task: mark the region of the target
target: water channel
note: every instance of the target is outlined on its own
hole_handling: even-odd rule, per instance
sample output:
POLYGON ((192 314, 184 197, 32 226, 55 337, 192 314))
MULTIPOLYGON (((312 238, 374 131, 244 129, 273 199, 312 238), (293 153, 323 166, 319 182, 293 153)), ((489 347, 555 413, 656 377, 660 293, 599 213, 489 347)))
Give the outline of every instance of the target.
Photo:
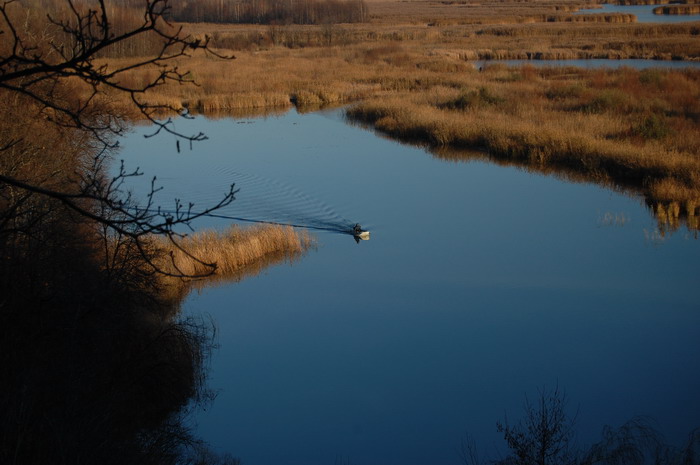
POLYGON ((650 69, 654 68, 663 69, 696 69, 700 68, 700 61, 684 61, 636 59, 568 59, 554 60, 546 59, 542 60, 536 59, 529 60, 521 59, 513 60, 484 60, 475 62, 475 67, 481 67, 493 64, 503 64, 507 66, 518 66, 526 64, 538 67, 574 67, 588 69, 599 69, 604 68, 615 69, 625 67, 637 69, 650 69))
POLYGON ((657 15, 653 13, 654 8, 664 5, 626 5, 604 4, 600 8, 592 9, 585 9, 579 10, 576 14, 612 13, 619 13, 634 14, 637 18, 637 23, 680 23, 685 22, 700 21, 700 14, 688 15, 657 15))
MULTIPOLYGON (((274 267, 256 277, 191 294, 185 305, 185 312, 211 315, 218 328, 218 348, 211 360, 209 387, 219 394, 211 406, 197 415, 197 432, 219 452, 230 452, 247 465, 350 463, 364 465, 455 464, 460 440, 469 432, 484 453, 496 459, 505 449, 495 426, 497 420, 519 418, 525 394, 535 396, 538 388, 558 385, 568 396, 580 444, 596 442, 604 425, 617 426, 639 414, 653 417, 670 442, 680 445, 692 428, 700 426, 700 373, 696 367, 700 346, 700 311, 698 300, 700 241, 685 228, 663 237, 643 201, 593 184, 575 183, 513 167, 496 166, 480 159, 446 160, 416 147, 403 145, 344 122, 341 110, 306 114, 290 113, 266 118, 177 120, 177 129, 187 132, 205 131, 209 139, 177 154, 174 141, 164 136, 144 140, 149 128, 138 128, 124 140, 119 158, 158 178, 165 190, 158 195, 166 208, 173 196, 202 204, 215 200, 230 182, 240 181, 239 211, 234 201, 227 213, 254 214, 256 204, 270 206, 266 211, 310 218, 342 217, 372 229, 372 239, 356 244, 349 235, 316 232, 319 246, 294 264, 274 267)), ((197 227, 226 227, 226 221, 209 219, 197 227)))

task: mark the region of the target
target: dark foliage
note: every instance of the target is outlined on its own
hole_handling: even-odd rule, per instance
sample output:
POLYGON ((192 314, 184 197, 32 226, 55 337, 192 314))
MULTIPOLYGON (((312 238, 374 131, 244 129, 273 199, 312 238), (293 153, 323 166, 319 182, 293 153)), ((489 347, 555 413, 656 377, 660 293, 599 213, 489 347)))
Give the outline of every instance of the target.
POLYGON ((556 388, 550 392, 543 388, 534 404, 526 397, 524 417, 517 425, 510 425, 507 419, 502 423, 497 424, 498 431, 503 433, 505 440, 513 454, 512 463, 519 465, 566 465, 575 463, 570 448, 572 442, 574 421, 567 416, 566 405, 566 396, 556 388))
POLYGON ((604 427, 600 441, 587 448, 576 447, 574 439, 574 419, 568 413, 566 396, 557 387, 552 390, 541 389, 535 403, 526 398, 523 418, 513 426, 506 420, 497 423, 497 430, 502 433, 510 454, 500 460, 485 460, 479 455, 476 443, 468 436, 463 439, 458 454, 464 465, 480 465, 486 463, 493 463, 500 465, 700 465, 700 428, 691 432, 685 445, 681 449, 668 445, 650 417, 635 417, 618 428, 604 427))
MULTIPOLYGON (((51 186, 33 176, 19 177, 5 170, 0 171, 0 188, 34 193, 57 200, 71 210, 107 227, 113 233, 131 238, 135 247, 147 258, 141 238, 154 234, 165 235, 176 240, 175 228, 230 203, 234 197, 234 187, 222 195, 222 200, 210 208, 194 213, 191 206, 177 202, 172 209, 163 212, 153 204, 153 196, 158 190, 154 183, 146 205, 135 205, 120 189, 125 178, 139 175, 138 171, 121 170, 117 176, 107 177, 104 171, 105 158, 116 145, 112 140, 124 130, 123 119, 110 107, 107 92, 129 95, 134 109, 156 126, 155 133, 163 131, 192 143, 206 138, 203 134, 185 135, 173 131, 170 120, 156 119, 156 115, 177 110, 167 106, 146 104, 141 97, 144 92, 168 81, 191 83, 187 72, 180 71, 173 61, 199 49, 209 54, 208 41, 182 34, 181 29, 173 28, 163 17, 171 10, 167 0, 149 0, 141 8, 140 20, 131 25, 116 29, 110 16, 113 7, 102 0, 88 2, 68 0, 52 7, 44 18, 27 21, 33 13, 23 4, 12 0, 0 4, 0 85, 4 98, 11 99, 24 98, 23 104, 48 126, 69 129, 69 137, 79 137, 82 141, 82 154, 73 164, 61 167, 62 184, 51 186), (113 67, 95 62, 101 54, 140 37, 159 37, 159 46, 155 54, 113 67), (134 86, 124 84, 122 77, 132 69, 151 67, 157 72, 151 81, 134 86)), ((21 146, 37 135, 16 131, 12 136, 0 140, 0 155, 6 158, 18 158, 16 146, 21 146)), ((2 216, 9 217, 18 213, 9 199, 2 216)), ((210 264, 211 272, 216 265, 210 264)))
MULTIPOLYGON (((198 217, 180 203, 166 213, 153 206, 154 185, 146 205, 137 205, 122 190, 123 180, 139 173, 122 168, 114 177, 107 174, 105 166, 125 122, 106 97, 115 92, 131 96, 132 108, 153 121, 157 112, 169 109, 143 104, 141 93, 168 80, 186 83, 185 74, 170 63, 198 49, 207 50, 206 41, 196 40, 169 26, 162 16, 169 10, 166 0, 147 0, 133 23, 117 29, 110 16, 114 9, 102 1, 48 3, 49 10, 36 10, 37 3, 10 1, 0 3, 0 96, 4 110, 0 117, 0 362, 3 368, 0 385, 0 464, 150 464, 199 463, 211 454, 187 431, 186 412, 208 397, 202 387, 204 361, 211 344, 211 327, 201 322, 177 320, 178 301, 167 293, 154 260, 159 253, 148 238, 155 233, 177 240, 176 228, 198 217), (145 36, 157 36, 159 45, 154 55, 114 69, 96 62, 97 57, 113 48, 145 36), (152 67, 157 70, 154 80, 137 87, 126 87, 119 78, 134 67, 152 67)), ((200 134, 189 136, 175 133, 168 122, 159 121, 156 128, 192 143, 205 137, 200 134)), ((219 205, 233 201, 231 188, 219 205)))
POLYGON ((0 385, 0 464, 84 463, 89 464, 130 464, 175 463, 196 443, 182 422, 186 406, 201 396, 202 365, 209 346, 206 326, 192 321, 174 320, 175 303, 161 298, 155 276, 144 270, 143 260, 137 251, 124 251, 124 258, 141 263, 141 267, 123 267, 117 272, 104 268, 97 235, 91 229, 91 222, 72 212, 56 200, 35 195, 31 200, 33 208, 20 223, 17 219, 0 232, 0 358, 4 371, 0 385))

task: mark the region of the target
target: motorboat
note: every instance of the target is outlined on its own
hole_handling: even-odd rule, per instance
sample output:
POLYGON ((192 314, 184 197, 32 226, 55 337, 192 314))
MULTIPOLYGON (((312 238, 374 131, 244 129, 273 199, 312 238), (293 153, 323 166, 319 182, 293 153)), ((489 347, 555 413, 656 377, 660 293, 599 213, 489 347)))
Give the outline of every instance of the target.
POLYGON ((362 228, 359 224, 355 224, 355 225, 352 230, 353 237, 354 237, 357 242, 359 242, 359 240, 369 240, 370 238, 370 232, 366 230, 362 229, 362 228))

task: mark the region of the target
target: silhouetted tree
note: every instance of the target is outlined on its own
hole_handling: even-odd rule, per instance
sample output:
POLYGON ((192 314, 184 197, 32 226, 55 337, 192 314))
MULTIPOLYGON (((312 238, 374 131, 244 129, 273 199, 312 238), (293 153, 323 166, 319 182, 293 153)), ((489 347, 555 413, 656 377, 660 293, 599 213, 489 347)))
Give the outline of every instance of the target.
POLYGON ((700 465, 700 428, 691 432, 684 447, 679 449, 667 444, 652 420, 646 417, 635 417, 618 428, 604 426, 601 440, 586 449, 577 449, 573 442, 575 418, 571 418, 567 412, 567 400, 565 394, 557 386, 553 390, 541 389, 535 402, 531 402, 526 396, 523 418, 515 425, 510 425, 507 419, 497 423, 497 430, 503 434, 510 452, 504 459, 495 461, 482 458, 478 452, 476 443, 468 435, 463 439, 458 450, 459 457, 464 465, 480 465, 493 462, 498 465, 635 465, 700 465))
POLYGON ((666 444, 662 435, 651 418, 645 417, 635 417, 616 429, 607 426, 603 429, 601 441, 590 447, 582 456, 578 464, 583 465, 641 465, 645 464, 664 465, 700 465, 700 428, 691 432, 685 445, 680 449, 666 444))
POLYGON ((194 213, 191 206, 179 203, 166 212, 153 203, 158 189, 154 182, 145 205, 138 205, 122 188, 126 179, 140 174, 122 167, 112 176, 107 173, 106 164, 126 121, 110 102, 108 92, 128 97, 132 108, 155 124, 155 132, 173 133, 178 141, 195 142, 206 136, 177 134, 168 120, 156 120, 156 116, 176 109, 144 103, 142 92, 169 81, 188 84, 189 80, 173 61, 198 50, 208 53, 207 40, 190 37, 165 22, 168 0, 145 0, 138 15, 127 22, 113 21, 112 13, 122 6, 101 0, 0 1, 0 124, 0 366, 0 464, 166 465, 213 462, 205 448, 189 431, 183 419, 189 407, 207 399, 203 385, 204 367, 213 332, 205 322, 179 319, 177 299, 165 292, 154 265, 158 252, 147 236, 160 233, 177 242, 179 225, 187 225, 196 217, 233 200, 234 188, 223 194, 219 204, 194 213), (143 38, 156 47, 154 55, 106 64, 96 60, 143 38), (132 87, 123 76, 132 69, 148 66, 156 70, 153 80, 132 87))
MULTIPOLYGON (((141 238, 155 233, 177 239, 176 228, 229 203, 234 199, 234 188, 224 193, 218 203, 193 213, 192 206, 178 202, 165 212, 154 204, 154 194, 159 190, 154 183, 145 205, 138 205, 122 192, 123 180, 141 173, 123 168, 114 176, 105 175, 104 161, 116 144, 115 139, 124 129, 123 119, 111 107, 105 96, 107 92, 122 94, 128 98, 133 109, 156 126, 154 133, 167 132, 190 143, 206 139, 203 133, 187 135, 174 131, 170 119, 162 120, 155 117, 166 112, 183 114, 171 106, 147 104, 143 98, 144 92, 165 82, 192 83, 187 73, 178 68, 175 61, 198 50, 209 54, 208 40, 187 35, 167 22, 165 18, 170 9, 168 0, 147 0, 141 8, 140 17, 116 28, 110 13, 117 10, 105 0, 66 0, 54 4, 44 17, 18 0, 0 2, 0 92, 5 100, 17 98, 25 111, 32 111, 47 124, 67 129, 71 138, 83 137, 84 159, 64 168, 65 183, 51 185, 30 175, 17 175, 8 169, 0 169, 0 224, 22 214, 23 192, 51 198, 78 214, 107 227, 110 232, 131 239, 136 247, 147 257, 141 238), (122 45, 146 40, 158 44, 152 55, 138 57, 120 65, 97 63, 97 59, 122 45), (148 67, 157 71, 150 81, 134 85, 122 78, 131 70, 148 67)), ((37 135, 16 133, 0 139, 0 156, 16 158, 25 140, 37 135)), ((208 264, 213 272, 215 264, 208 264)))
POLYGON ((565 395, 556 387, 549 392, 545 387, 540 390, 538 398, 534 404, 526 397, 524 409, 524 418, 515 425, 510 425, 507 418, 502 422, 497 422, 497 429, 504 434, 504 438, 513 454, 509 463, 514 463, 520 465, 564 465, 576 463, 571 450, 573 433, 574 419, 570 418, 566 411, 567 400, 565 395))

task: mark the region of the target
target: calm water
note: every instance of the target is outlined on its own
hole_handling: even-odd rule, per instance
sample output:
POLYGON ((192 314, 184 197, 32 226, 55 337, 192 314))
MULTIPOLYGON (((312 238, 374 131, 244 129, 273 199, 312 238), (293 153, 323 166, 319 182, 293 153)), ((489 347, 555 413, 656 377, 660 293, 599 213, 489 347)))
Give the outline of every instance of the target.
POLYGON ((569 66, 589 69, 612 68, 630 67, 636 69, 645 69, 656 68, 667 69, 700 68, 700 61, 677 61, 634 59, 565 59, 563 60, 492 60, 476 62, 479 66, 494 64, 504 64, 508 66, 518 66, 526 64, 539 67, 552 66, 560 66, 564 67, 569 66))
MULTIPOLYGON (((684 229, 664 239, 655 235, 655 223, 639 199, 627 197, 594 185, 580 184, 481 162, 446 162, 414 147, 399 144, 344 123, 339 113, 290 114, 266 119, 178 121, 179 129, 206 132, 211 139, 177 155, 174 142, 164 137, 144 140, 140 130, 125 139, 121 158, 149 174, 157 174, 166 188, 161 199, 176 197, 205 201, 234 178, 244 180, 239 197, 243 214, 255 202, 246 193, 246 181, 262 206, 279 202, 277 210, 326 218, 335 214, 372 227, 372 240, 356 244, 348 235, 318 233, 319 247, 295 264, 276 267, 255 278, 193 294, 186 303, 186 312, 211 314, 218 327, 219 350, 213 355, 209 385, 219 394, 212 406, 198 416, 198 432, 217 449, 239 456, 246 465, 353 463, 371 465, 456 464, 459 441, 469 431, 484 452, 495 458, 503 446, 494 424, 505 415, 517 420, 525 394, 536 395, 538 387, 558 385, 567 391, 572 412, 578 409, 578 443, 594 442, 605 424, 617 426, 636 415, 652 415, 671 442, 680 443, 691 429, 700 425, 700 373, 696 365, 700 347, 700 309, 698 301, 700 242, 684 229), (605 221, 606 213, 626 218, 622 226, 605 221)), ((200 226, 225 226, 213 220, 200 226)))
POLYGON ((628 6, 608 4, 604 4, 600 9, 583 9, 575 14, 608 13, 627 13, 637 15, 637 23, 675 23, 695 21, 700 21, 700 15, 654 15, 653 9, 662 5, 634 5, 628 6))

